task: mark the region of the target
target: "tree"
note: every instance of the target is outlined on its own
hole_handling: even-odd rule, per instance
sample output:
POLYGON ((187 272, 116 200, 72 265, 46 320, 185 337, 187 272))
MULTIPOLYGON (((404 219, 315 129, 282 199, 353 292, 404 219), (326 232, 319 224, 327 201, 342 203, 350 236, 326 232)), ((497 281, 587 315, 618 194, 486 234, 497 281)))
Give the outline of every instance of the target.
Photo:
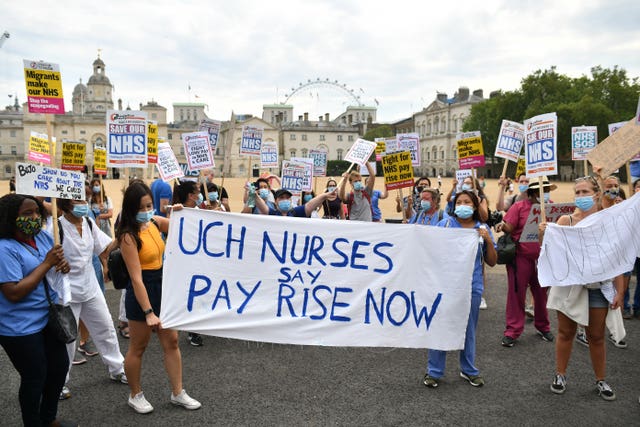
POLYGON ((362 138, 369 141, 373 141, 377 138, 383 138, 390 137, 394 136, 393 128, 389 125, 385 124, 368 130, 362 138))

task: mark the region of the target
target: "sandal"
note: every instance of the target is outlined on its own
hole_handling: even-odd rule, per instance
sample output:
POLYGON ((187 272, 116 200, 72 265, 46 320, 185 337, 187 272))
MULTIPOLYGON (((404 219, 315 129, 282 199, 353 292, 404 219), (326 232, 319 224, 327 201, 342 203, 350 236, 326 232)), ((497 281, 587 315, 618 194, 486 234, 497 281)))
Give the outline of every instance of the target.
POLYGON ((126 339, 129 339, 130 337, 129 332, 129 328, 128 324, 123 322, 118 325, 118 328, 120 336, 126 339))

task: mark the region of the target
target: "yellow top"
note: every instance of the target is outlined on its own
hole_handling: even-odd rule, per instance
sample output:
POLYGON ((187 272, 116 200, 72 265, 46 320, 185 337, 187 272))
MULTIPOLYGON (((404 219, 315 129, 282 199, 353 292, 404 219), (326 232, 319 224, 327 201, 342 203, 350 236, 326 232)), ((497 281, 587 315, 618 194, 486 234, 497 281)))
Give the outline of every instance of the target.
POLYGON ((141 268, 143 270, 156 270, 161 268, 163 264, 163 256, 165 245, 158 228, 155 224, 149 224, 149 226, 146 230, 140 231, 138 235, 142 242, 141 249, 138 251, 141 268))

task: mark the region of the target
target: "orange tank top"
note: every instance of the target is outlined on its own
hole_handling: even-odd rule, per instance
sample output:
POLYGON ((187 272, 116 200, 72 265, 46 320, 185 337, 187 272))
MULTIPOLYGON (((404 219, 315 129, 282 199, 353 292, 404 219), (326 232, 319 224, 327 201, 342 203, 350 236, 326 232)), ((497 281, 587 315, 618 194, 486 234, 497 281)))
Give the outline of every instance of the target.
POLYGON ((155 224, 151 223, 147 229, 139 232, 139 237, 142 243, 141 249, 138 251, 141 268, 143 270, 156 270, 161 268, 163 264, 163 256, 165 245, 158 228, 155 224))

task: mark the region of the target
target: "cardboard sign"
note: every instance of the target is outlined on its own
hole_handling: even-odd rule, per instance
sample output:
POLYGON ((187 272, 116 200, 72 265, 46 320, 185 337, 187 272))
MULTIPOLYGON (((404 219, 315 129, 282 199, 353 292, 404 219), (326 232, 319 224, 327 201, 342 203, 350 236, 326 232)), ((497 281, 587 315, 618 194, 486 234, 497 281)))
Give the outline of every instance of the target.
POLYGON ((463 183, 467 176, 468 177, 472 177, 472 170, 470 169, 462 169, 460 170, 456 170, 455 174, 457 183, 456 188, 456 192, 458 192, 462 191, 462 187, 463 183))
POLYGON ((73 170, 80 171, 84 169, 86 162, 86 144, 81 142, 62 142, 62 151, 61 168, 67 170, 73 170))
POLYGON ((376 156, 376 161, 381 161, 383 156, 386 154, 386 139, 384 138, 375 138, 374 141, 377 145, 375 150, 376 156))
POLYGON ((184 177, 197 177, 201 174, 200 173, 199 171, 191 171, 189 168, 188 164, 184 163, 179 163, 179 165, 183 173, 184 177))
POLYGON ((385 154, 394 153, 401 151, 398 146, 398 142, 396 138, 394 137, 390 137, 392 138, 385 138, 385 145, 386 149, 385 154))
POLYGON ((308 164, 300 162, 295 162, 288 160, 282 160, 281 187, 290 191, 294 194, 298 195, 303 191, 311 191, 309 190, 305 190, 305 186, 309 189, 307 170, 308 164))
POLYGON ((263 135, 263 130, 262 128, 247 126, 242 126, 242 137, 240 147, 240 155, 259 156, 260 154, 263 135))
POLYGON ((216 150, 220 131, 221 127, 221 122, 216 120, 206 119, 201 119, 199 126, 199 131, 203 131, 208 133, 212 153, 215 155, 216 150))
POLYGON ((358 138, 354 143, 347 153, 344 160, 364 166, 375 149, 377 144, 374 142, 358 138))
POLYGON ((324 150, 313 150, 313 149, 309 151, 309 157, 313 160, 314 164, 313 175, 317 177, 322 177, 326 176, 327 162, 328 153, 324 150))
POLYGON ((483 146, 480 131, 472 131, 474 132, 460 133, 457 134, 457 145, 459 168, 462 169, 469 169, 481 167, 485 165, 485 160, 483 146))
POLYGON ((412 187, 414 183, 414 178, 413 167, 411 161, 411 153, 408 151, 389 154, 382 156, 382 165, 386 189, 391 190, 408 187, 412 187))
POLYGON ((93 174, 97 175, 107 176, 106 155, 106 147, 100 147, 96 146, 94 149, 94 167, 93 174))
POLYGON ((526 175, 526 163, 525 156, 521 155, 518 159, 516 170, 515 179, 517 180, 520 175, 524 174, 526 175))
POLYGON ((313 159, 309 158, 293 157, 289 160, 292 162, 305 164, 305 179, 303 185, 302 191, 312 191, 314 162, 313 159))
POLYGON ((187 162, 191 171, 201 170, 215 167, 214 160, 211 150, 209 140, 209 136, 207 132, 200 131, 182 134, 182 140, 184 145, 184 149, 187 162))
POLYGON ((49 63, 27 60, 23 60, 27 96, 28 112, 33 113, 56 114, 64 114, 64 102, 62 88, 61 75, 58 64, 49 63))
POLYGON ((595 167, 597 166, 602 167, 601 176, 605 177, 609 175, 640 152, 640 126, 635 126, 635 119, 632 119, 596 146, 587 156, 587 160, 595 167))
POLYGON ((525 120, 525 147, 526 175, 530 178, 554 175, 558 174, 557 159, 557 117, 555 112, 536 116, 532 118, 525 120))
MULTIPOLYGON (((521 242, 538 242, 538 225, 540 221, 540 204, 533 204, 519 240, 521 242)), ((561 216, 572 214, 576 208, 575 204, 571 203, 545 203, 546 223, 556 223, 561 216)))
POLYGON ((147 149, 147 155, 148 163, 153 164, 157 163, 158 127, 157 121, 148 121, 147 131, 148 133, 147 142, 148 140, 147 149))
POLYGON ((278 147, 275 141, 266 141, 261 144, 261 151, 260 155, 261 163, 261 168, 277 168, 279 164, 278 153, 278 147))
POLYGON ((53 168, 26 163, 16 162, 16 193, 22 194, 45 197, 79 200, 85 200, 85 175, 78 172, 53 168))
POLYGON ((167 182, 173 179, 181 178, 185 175, 177 160, 175 155, 169 143, 162 142, 158 144, 158 159, 156 166, 162 180, 167 182))
POLYGON ((127 110, 123 111, 109 110, 107 113, 107 161, 108 167, 122 168, 131 167, 138 167, 142 168, 147 166, 147 112, 127 110))
POLYGON ((513 162, 517 162, 521 151, 524 139, 524 125, 519 123, 507 120, 502 120, 502 123, 495 151, 495 157, 499 157, 513 162))
POLYGON ((597 126, 582 126, 580 127, 572 127, 571 138, 572 136, 572 160, 576 161, 581 160, 586 160, 588 154, 597 144, 597 126))
MULTIPOLYGON (((51 164, 50 147, 47 134, 43 134, 31 131, 30 135, 29 144, 29 150, 27 159, 33 161, 49 165, 51 164)), ((55 137, 52 137, 52 142, 56 142, 55 137)))
POLYGON ((412 165, 415 166, 420 166, 421 160, 420 156, 421 156, 420 150, 419 137, 419 133, 408 133, 406 134, 397 134, 396 138, 398 146, 397 149, 399 151, 408 151, 411 153, 412 165))

